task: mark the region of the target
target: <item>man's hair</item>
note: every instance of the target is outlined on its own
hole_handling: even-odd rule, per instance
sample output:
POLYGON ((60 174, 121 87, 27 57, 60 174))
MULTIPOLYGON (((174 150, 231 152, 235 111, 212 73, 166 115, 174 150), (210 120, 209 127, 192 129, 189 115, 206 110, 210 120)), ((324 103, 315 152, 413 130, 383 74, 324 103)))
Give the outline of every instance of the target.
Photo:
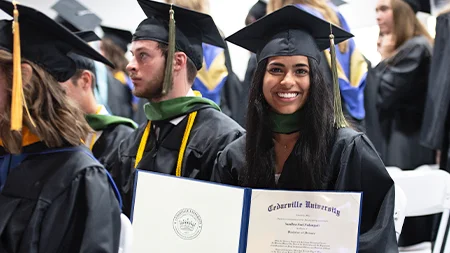
MULTIPOLYGON (((82 144, 82 140, 92 130, 87 123, 81 110, 67 98, 63 87, 43 68, 22 58, 22 62, 29 64, 33 70, 32 76, 28 84, 24 83, 23 89, 25 100, 32 118, 37 127, 33 127, 27 113, 23 113, 23 118, 24 126, 28 127, 33 134, 36 134, 45 145, 51 148, 62 147, 66 145, 78 146, 82 144)), ((7 95, 5 108, 5 112, 0 117, 0 137, 7 151, 14 154, 20 153, 22 146, 22 138, 21 133, 10 131, 10 116, 12 91, 13 62, 11 53, 0 50, 0 72, 6 77, 6 89, 7 95)))
POLYGON ((95 74, 90 71, 91 70, 78 69, 75 73, 71 78, 71 80, 74 86, 77 86, 77 82, 81 77, 83 73, 83 71, 88 71, 91 75, 92 77, 91 82, 92 80, 91 87, 93 93, 96 87, 96 78, 95 74))
MULTIPOLYGON (((195 78, 197 75, 197 69, 195 65, 189 57, 187 57, 186 67, 187 69, 187 79, 188 83, 192 85, 194 82, 195 78)), ((168 50, 168 45, 164 43, 158 42, 158 47, 161 51, 167 62, 168 50)))

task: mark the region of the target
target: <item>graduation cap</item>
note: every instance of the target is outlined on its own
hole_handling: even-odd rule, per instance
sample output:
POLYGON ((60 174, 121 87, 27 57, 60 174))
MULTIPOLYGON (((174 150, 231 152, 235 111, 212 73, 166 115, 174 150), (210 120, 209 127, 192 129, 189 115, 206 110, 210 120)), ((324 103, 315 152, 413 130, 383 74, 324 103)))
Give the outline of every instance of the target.
MULTIPOLYGON (((75 63, 77 71, 78 70, 88 70, 93 73, 95 73, 95 64, 93 60, 89 58, 73 53, 69 53, 68 55, 75 63)), ((102 40, 100 38, 95 32, 91 31, 82 31, 80 32, 75 32, 74 34, 79 37, 84 41, 88 43, 90 42, 102 40)))
POLYGON ((76 66, 73 60, 68 56, 69 52, 84 56, 91 59, 102 62, 113 67, 114 65, 81 39, 53 20, 35 9, 4 0, 0 0, 0 8, 9 15, 13 16, 13 20, 0 20, 0 49, 13 53, 13 67, 14 71, 13 78, 11 125, 11 130, 20 130, 22 126, 22 112, 23 98, 21 67, 21 61, 22 57, 27 59, 42 67, 58 81, 63 82, 72 77, 76 70, 76 66), (19 14, 20 16, 20 27, 19 24, 19 14))
POLYGON ((242 47, 256 54, 258 63, 265 59, 275 56, 289 56, 300 55, 309 57, 319 62, 321 51, 330 48, 331 54, 331 68, 333 75, 333 82, 335 99, 335 121, 338 128, 347 126, 342 110, 336 64, 335 45, 354 36, 330 23, 292 5, 288 5, 269 14, 226 38, 227 41, 242 47))
MULTIPOLYGON (((209 15, 173 5, 147 0, 138 0, 138 2, 148 18, 141 22, 133 35, 133 41, 144 40, 151 40, 168 44, 169 48, 168 59, 172 59, 175 49, 184 52, 187 56, 194 64, 198 70, 201 69, 203 61, 203 52, 202 43, 206 43, 212 45, 225 48, 225 43, 220 34, 220 33, 213 20, 209 15)), ((169 91, 172 83, 172 61, 166 61, 165 76, 162 93, 164 95, 169 91)))
POLYGON ((413 9, 414 13, 421 12, 427 13, 431 13, 431 7, 430 0, 402 0, 405 2, 413 9))
POLYGON ((226 38, 227 41, 242 47, 256 54, 258 62, 272 56, 289 55, 304 55, 312 58, 319 62, 320 58, 320 52, 330 47, 330 33, 332 32, 334 36, 334 40, 337 44, 353 37, 353 35, 315 16, 292 5, 288 5, 264 17, 226 38))
POLYGON ((97 41, 101 40, 99 36, 93 31, 81 31, 79 32, 74 32, 75 35, 79 37, 84 41, 88 43, 89 42, 97 41))
POLYGON ((61 24, 73 32, 92 30, 99 26, 102 20, 95 14, 88 9, 80 3, 75 0, 60 0, 55 4, 51 7, 59 14, 55 19, 55 21, 61 24))
POLYGON ((331 0, 332 3, 336 6, 340 6, 346 4, 347 4, 347 2, 343 0, 331 0))
POLYGON ((267 2, 260 0, 252 6, 248 14, 254 17, 256 20, 266 15, 267 2))
POLYGON ((111 39, 113 43, 114 43, 118 46, 125 52, 127 52, 128 46, 131 43, 133 35, 130 31, 110 27, 102 26, 101 27, 104 33, 104 38, 106 38, 111 39))

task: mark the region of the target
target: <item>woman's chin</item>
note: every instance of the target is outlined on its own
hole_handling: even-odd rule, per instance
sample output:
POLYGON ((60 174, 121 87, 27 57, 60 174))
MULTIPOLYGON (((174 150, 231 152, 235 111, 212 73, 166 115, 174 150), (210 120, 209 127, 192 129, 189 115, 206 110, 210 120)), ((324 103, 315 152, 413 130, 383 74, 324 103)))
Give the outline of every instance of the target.
POLYGON ((273 108, 276 110, 273 110, 279 114, 292 114, 298 111, 300 108, 296 106, 288 106, 290 107, 285 107, 273 108))

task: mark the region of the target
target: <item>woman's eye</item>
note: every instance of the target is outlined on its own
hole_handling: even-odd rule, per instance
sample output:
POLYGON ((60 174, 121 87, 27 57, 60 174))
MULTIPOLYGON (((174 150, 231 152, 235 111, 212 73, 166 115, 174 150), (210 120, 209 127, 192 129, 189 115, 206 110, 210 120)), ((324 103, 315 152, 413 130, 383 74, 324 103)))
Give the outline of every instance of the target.
POLYGON ((142 60, 144 58, 148 55, 144 53, 140 53, 139 55, 142 60))
POLYGON ((299 69, 295 72, 300 75, 304 75, 308 74, 308 71, 305 69, 299 69))
POLYGON ((275 73, 280 73, 283 71, 279 68, 272 68, 268 70, 270 71, 268 72, 275 73))

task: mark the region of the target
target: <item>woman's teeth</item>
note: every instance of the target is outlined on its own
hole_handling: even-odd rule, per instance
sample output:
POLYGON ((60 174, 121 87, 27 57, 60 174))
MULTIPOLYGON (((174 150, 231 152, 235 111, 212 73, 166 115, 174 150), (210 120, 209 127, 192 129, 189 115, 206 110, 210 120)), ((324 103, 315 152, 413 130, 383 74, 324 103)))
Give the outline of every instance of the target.
POLYGON ((299 93, 277 93, 278 96, 282 98, 292 98, 297 97, 299 93))

